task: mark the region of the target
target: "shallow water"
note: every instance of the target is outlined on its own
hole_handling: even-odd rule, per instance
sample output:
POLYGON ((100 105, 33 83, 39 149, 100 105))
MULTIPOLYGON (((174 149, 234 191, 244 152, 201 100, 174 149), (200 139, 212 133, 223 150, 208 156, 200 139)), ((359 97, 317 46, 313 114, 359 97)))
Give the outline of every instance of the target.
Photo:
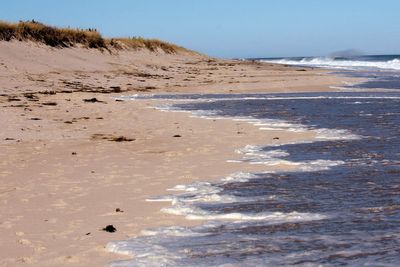
POLYGON ((349 85, 343 87, 350 90, 359 89, 373 89, 396 90, 400 89, 400 71, 378 70, 371 70, 365 71, 343 71, 333 72, 337 75, 342 75, 348 77, 361 78, 366 80, 357 84, 349 85))
POLYGON ((146 231, 143 236, 126 241, 112 242, 107 246, 109 250, 137 256, 132 260, 115 262, 111 266, 278 266, 287 265, 310 266, 398 266, 400 259, 400 93, 308 93, 303 94, 201 95, 159 95, 146 98, 183 99, 189 102, 177 102, 172 106, 164 106, 163 109, 192 111, 197 116, 218 117, 247 120, 262 128, 298 131, 311 129, 320 135, 314 142, 285 144, 270 146, 249 146, 241 150, 245 162, 270 165, 283 161, 298 167, 297 171, 274 173, 238 173, 222 179, 217 183, 198 182, 191 185, 181 185, 172 189, 176 194, 152 198, 151 201, 171 201, 171 206, 163 211, 181 215, 189 219, 205 220, 203 225, 191 228, 179 227, 161 228, 146 231))

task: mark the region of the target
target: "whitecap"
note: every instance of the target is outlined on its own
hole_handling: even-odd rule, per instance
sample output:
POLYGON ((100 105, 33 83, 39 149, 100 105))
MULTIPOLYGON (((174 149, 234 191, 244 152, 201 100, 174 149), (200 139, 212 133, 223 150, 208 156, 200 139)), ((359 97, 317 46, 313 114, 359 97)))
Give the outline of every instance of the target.
POLYGON ((400 70, 400 61, 398 58, 386 61, 374 61, 352 60, 338 60, 333 58, 325 57, 316 57, 314 58, 304 58, 300 60, 283 59, 273 60, 259 60, 263 62, 282 64, 289 65, 305 66, 325 68, 338 69, 352 70, 369 69, 377 69, 396 70, 400 70))

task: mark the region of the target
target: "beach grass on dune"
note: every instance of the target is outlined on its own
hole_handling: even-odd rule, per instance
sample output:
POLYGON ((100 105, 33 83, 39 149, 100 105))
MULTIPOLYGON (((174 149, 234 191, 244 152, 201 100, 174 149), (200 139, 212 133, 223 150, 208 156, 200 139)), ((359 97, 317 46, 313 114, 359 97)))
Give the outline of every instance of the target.
POLYGON ((71 47, 77 44, 80 44, 88 48, 106 48, 106 43, 103 37, 95 30, 90 29, 86 30, 81 29, 61 28, 52 27, 35 21, 27 21, 29 22, 10 23, 4 22, 0 22, 0 40, 9 41, 15 39, 15 40, 24 41, 28 40, 45 44, 54 47, 71 47))
POLYGON ((170 54, 175 53, 179 51, 186 51, 188 50, 184 48, 177 45, 173 44, 157 39, 147 39, 140 37, 133 37, 131 38, 116 38, 109 40, 110 45, 116 48, 120 48, 125 47, 132 49, 138 50, 139 49, 147 49, 151 51, 156 51, 160 49, 161 50, 165 52, 170 54))
POLYGON ((61 48, 72 47, 79 45, 88 48, 107 49, 131 49, 135 50, 146 49, 153 52, 162 51, 168 54, 172 54, 180 52, 189 52, 189 50, 176 45, 156 39, 147 39, 139 37, 106 39, 95 29, 83 29, 61 28, 46 25, 42 23, 33 20, 31 21, 23 21, 16 23, 11 23, 0 21, 0 41, 9 41, 13 40, 24 41, 31 41, 41 43, 52 47, 61 48))

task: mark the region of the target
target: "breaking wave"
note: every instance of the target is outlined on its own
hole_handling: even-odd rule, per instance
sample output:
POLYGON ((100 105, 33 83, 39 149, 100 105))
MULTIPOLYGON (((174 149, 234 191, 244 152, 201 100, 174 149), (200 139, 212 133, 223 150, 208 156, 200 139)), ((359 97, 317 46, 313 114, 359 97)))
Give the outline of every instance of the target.
POLYGON ((337 69, 355 70, 366 69, 373 69, 396 70, 400 70, 400 59, 398 58, 393 59, 385 61, 374 61, 360 60, 342 59, 338 59, 326 57, 318 57, 314 58, 291 59, 261 60, 263 62, 276 63, 281 64, 292 65, 305 66, 326 68, 337 69))

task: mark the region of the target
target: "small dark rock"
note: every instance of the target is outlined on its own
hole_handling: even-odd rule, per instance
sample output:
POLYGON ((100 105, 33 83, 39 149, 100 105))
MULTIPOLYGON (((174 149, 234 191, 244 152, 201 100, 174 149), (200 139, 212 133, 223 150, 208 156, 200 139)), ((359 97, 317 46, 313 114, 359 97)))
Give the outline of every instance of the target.
POLYGON ((90 235, 92 233, 90 232, 89 232, 84 235, 90 235))
POLYGON ((16 140, 13 138, 5 138, 4 140, 8 141, 11 140, 16 140))
POLYGON ((75 152, 70 153, 73 155, 77 155, 77 153, 75 152))
POLYGON ((117 231, 117 229, 112 225, 108 225, 101 230, 112 233, 117 231))
POLYGON ((42 105, 52 106, 56 106, 58 104, 55 102, 43 102, 42 105))
POLYGON ((120 213, 125 212, 119 208, 115 208, 117 209, 114 211, 118 212, 122 212, 120 213))
POLYGON ((179 134, 172 136, 175 138, 180 138, 181 136, 182 135, 177 135, 179 134))
POLYGON ((277 137, 274 137, 273 140, 279 140, 281 138, 277 137))
POLYGON ((31 118, 31 120, 42 120, 39 118, 31 118))
POLYGON ((118 93, 122 91, 120 86, 110 86, 110 90, 111 88, 113 92, 118 93))
POLYGON ((102 103, 104 101, 100 101, 96 98, 91 98, 89 99, 83 99, 84 102, 93 103, 98 102, 102 103))

